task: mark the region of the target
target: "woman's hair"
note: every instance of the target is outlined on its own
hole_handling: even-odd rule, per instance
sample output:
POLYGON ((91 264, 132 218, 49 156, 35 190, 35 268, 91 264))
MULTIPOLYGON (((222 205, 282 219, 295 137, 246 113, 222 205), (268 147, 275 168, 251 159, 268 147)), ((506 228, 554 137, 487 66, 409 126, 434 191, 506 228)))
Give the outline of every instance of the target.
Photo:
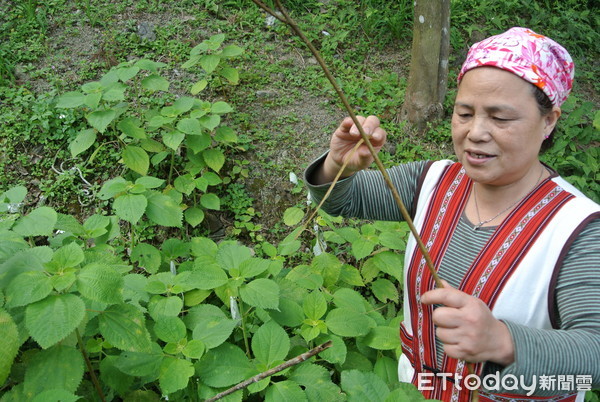
MULTIPOLYGON (((552 102, 548 96, 538 87, 532 84, 533 94, 538 106, 541 115, 545 116, 551 112, 554 106, 552 102)), ((543 142, 541 147, 541 151, 545 151, 553 146, 554 138, 554 134, 556 130, 556 125, 552 131, 549 135, 547 139, 543 142)))

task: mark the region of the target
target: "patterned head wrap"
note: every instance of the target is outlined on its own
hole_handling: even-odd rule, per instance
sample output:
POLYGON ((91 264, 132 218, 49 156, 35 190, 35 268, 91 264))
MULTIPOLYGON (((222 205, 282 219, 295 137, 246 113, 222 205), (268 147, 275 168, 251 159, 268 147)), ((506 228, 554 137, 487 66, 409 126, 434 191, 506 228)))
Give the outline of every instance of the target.
POLYGON ((482 66, 493 66, 511 72, 541 89, 549 98, 554 105, 561 106, 567 98, 572 86, 574 75, 574 64, 569 54, 562 46, 551 39, 538 34, 527 28, 515 27, 503 33, 486 39, 473 45, 470 50, 458 76, 458 82, 460 82, 465 73, 471 69, 482 66))

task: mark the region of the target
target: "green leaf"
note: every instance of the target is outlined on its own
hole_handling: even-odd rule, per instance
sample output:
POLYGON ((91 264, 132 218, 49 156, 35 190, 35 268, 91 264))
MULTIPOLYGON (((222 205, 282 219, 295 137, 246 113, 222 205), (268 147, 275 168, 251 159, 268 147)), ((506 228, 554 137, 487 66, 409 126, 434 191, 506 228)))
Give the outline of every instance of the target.
POLYGON ((321 335, 316 342, 319 344, 329 341, 332 341, 332 346, 319 354, 319 356, 329 363, 334 364, 342 364, 346 361, 347 353, 348 353, 346 345, 343 339, 334 335, 329 334, 325 335, 321 335))
POLYGON ((60 96, 57 100, 56 106, 60 108, 74 108, 84 105, 85 95, 80 92, 76 91, 71 91, 73 92, 68 92, 60 96))
POLYGON ((73 242, 58 249, 54 254, 52 258, 52 262, 60 269, 68 268, 72 268, 77 266, 84 261, 84 254, 82 248, 77 243, 73 242))
POLYGON ((201 380, 208 386, 221 388, 230 386, 244 380, 252 375, 252 367, 245 353, 238 347, 228 343, 225 343, 220 346, 207 352, 196 366, 197 373, 201 380))
POLYGON ((251 306, 260 308, 271 309, 277 309, 279 304, 279 287, 276 282, 269 279, 260 278, 241 286, 240 289, 240 296, 243 301, 251 306))
POLYGON ((182 351, 183 355, 189 358, 196 359, 200 359, 205 352, 206 348, 203 342, 199 340, 191 339, 186 345, 182 351))
POLYGON ((340 276, 342 264, 337 257, 331 254, 327 253, 322 253, 314 258, 311 264, 313 271, 319 273, 323 276, 325 286, 330 287, 334 285, 338 280, 340 276))
POLYGON ((189 195, 195 188, 195 179, 191 174, 186 174, 177 177, 174 182, 175 189, 184 194, 189 195))
POLYGON ((304 392, 297 383, 288 380, 286 381, 281 381, 273 384, 268 388, 266 393, 265 402, 287 402, 285 401, 294 402, 306 401, 308 400, 304 392))
POLYGON ((325 314, 327 310, 327 303, 323 294, 319 291, 313 291, 303 298, 303 311, 305 315, 308 319, 314 320, 318 320, 322 318, 325 314))
POLYGON ((244 50, 240 47, 235 45, 229 45, 225 47, 224 47, 221 54, 224 57, 235 57, 240 55, 243 54, 244 50))
POLYGON ((127 181, 121 177, 116 177, 116 178, 106 181, 103 185, 98 194, 98 198, 102 200, 107 200, 111 198, 118 194, 126 191, 131 184, 131 182, 127 181))
POLYGON ((87 115, 86 118, 89 124, 97 130, 102 133, 104 133, 109 124, 114 120, 116 116, 116 112, 110 108, 109 110, 95 111, 87 115))
POLYGON ((220 61, 220 56, 216 55, 205 55, 200 58, 199 62, 202 68, 208 74, 212 73, 216 68, 218 65, 220 61))
POLYGON ((149 157, 145 150, 137 146, 127 145, 123 151, 122 155, 124 164, 129 168, 143 176, 147 174, 149 166, 149 157))
POLYGON ((160 368, 159 384, 163 394, 170 394, 188 386, 189 378, 194 374, 194 368, 191 362, 181 359, 167 357, 164 359, 160 368))
POLYGON ((148 203, 146 214, 148 218, 157 224, 169 227, 182 227, 183 212, 178 204, 175 203, 171 197, 157 192, 152 192, 147 195, 148 203))
POLYGON ((0 339, 2 339, 2 346, 0 349, 0 384, 4 384, 10 373, 13 361, 17 354, 20 346, 18 329, 11 315, 6 312, 5 310, 0 308, 0 339))
POLYGON ((346 288, 341 288, 334 293, 334 303, 337 307, 350 309, 360 313, 367 313, 367 308, 365 307, 368 303, 361 294, 356 291, 352 289, 346 288))
POLYGON ((323 284, 323 278, 320 274, 313 272, 309 266, 301 265, 294 268, 287 274, 286 279, 290 280, 299 286, 309 290, 319 289, 323 284))
POLYGON ((110 344, 121 350, 139 352, 149 352, 151 348, 150 336, 145 326, 145 321, 143 315, 135 306, 127 304, 115 304, 107 308, 99 317, 99 328, 102 335, 110 344))
POLYGON ((381 350, 394 350, 400 347, 400 343, 399 334, 398 330, 390 327, 384 326, 380 326, 372 329, 369 333, 364 339, 365 344, 370 347, 374 349, 381 350))
POLYGON ((177 129, 182 132, 186 134, 193 135, 202 135, 202 127, 199 120, 194 118, 184 118, 179 121, 177 125, 177 129))
POLYGON ((63 389, 50 389, 37 394, 30 402, 47 402, 51 401, 68 402, 75 402, 81 398, 74 394, 63 389))
POLYGON ((28 271, 20 274, 12 280, 6 290, 6 304, 8 308, 23 306, 36 302, 43 299, 50 294, 53 288, 51 280, 45 273, 37 271, 28 271))
POLYGON ((142 87, 148 90, 153 91, 168 91, 170 83, 164 78, 158 75, 154 74, 147 77, 143 79, 141 83, 142 87))
POLYGON ((233 108, 226 102, 222 101, 218 101, 218 102, 213 103, 211 109, 211 113, 220 115, 232 112, 233 108))
POLYGON ((44 299, 27 306, 25 314, 25 325, 31 336, 42 348, 46 349, 62 340, 77 328, 82 321, 85 315, 85 304, 79 297, 73 294, 63 294, 59 295, 51 295, 44 299))
POLYGON ((116 82, 109 86, 103 93, 102 98, 106 101, 110 102, 114 102, 123 101, 125 98, 125 90, 128 88, 124 84, 116 82))
POLYGON ((24 385, 26 394, 31 397, 46 390, 61 389, 71 392, 75 392, 79 386, 83 378, 84 370, 84 362, 81 353, 73 347, 65 345, 57 345, 49 349, 41 351, 32 357, 25 372, 25 376, 24 385))
POLYGON ((120 395, 125 395, 133 384, 134 378, 125 374, 115 366, 119 356, 113 355, 103 356, 99 366, 100 372, 100 378, 103 384, 105 384, 120 395))
POLYGON ((113 208, 118 217, 133 224, 136 224, 145 212, 147 205, 147 201, 146 197, 142 195, 125 194, 114 199, 113 208))
POLYGON ((24 237, 31 236, 47 236, 51 235, 57 220, 57 214, 54 209, 47 207, 39 207, 27 215, 19 219, 12 229, 16 233, 24 237))
POLYGON ((263 363, 269 368, 271 368, 283 361, 287 355, 290 349, 290 339, 283 328, 273 321, 269 321, 260 327, 256 332, 252 338, 252 350, 256 359, 263 363))
POLYGON ((200 199, 200 203, 204 208, 214 210, 220 210, 220 198, 215 194, 211 193, 207 193, 202 195, 200 199))
POLYGON ((292 327, 297 327, 301 325, 304 319, 304 315, 302 307, 297 303, 293 300, 283 297, 279 301, 279 311, 275 310, 269 311, 270 316, 279 324, 283 326, 292 327))
POLYGON ((340 279, 344 282, 352 286, 364 286, 364 283, 358 269, 348 264, 344 264, 341 268, 340 279))
POLYGON ((390 390, 380 377, 371 372, 364 372, 357 370, 348 370, 341 373, 341 389, 347 393, 349 401, 368 401, 377 402, 384 401, 390 392, 390 390))
POLYGON ((208 149, 203 151, 202 154, 204 160, 207 166, 208 166, 216 172, 218 172, 223 167, 225 160, 225 156, 220 150, 212 148, 214 149, 208 149))
POLYGON ((200 135, 193 135, 186 137, 186 145, 192 150, 194 154, 196 154, 208 148, 211 144, 212 139, 209 134, 204 133, 200 135))
POLYGON ((195 281, 194 288, 206 290, 210 290, 214 289, 223 285, 228 282, 228 277, 224 270, 216 264, 212 264, 200 263, 196 262, 193 274, 195 276, 197 275, 202 281, 195 281))
POLYGON ((159 69, 166 66, 166 64, 161 62, 156 62, 151 60, 145 59, 139 59, 134 65, 134 67, 137 67, 141 69, 148 70, 153 72, 157 72, 158 70, 159 69))
POLYGON ((219 127, 218 127, 214 135, 215 142, 216 141, 222 143, 234 143, 238 141, 238 138, 234 130, 229 127, 223 126, 219 127))
POLYGON ((195 207, 193 207, 185 210, 184 215, 186 222, 192 226, 192 227, 196 227, 198 225, 202 222, 203 222, 205 215, 203 210, 199 208, 195 207))
POLYGON ((294 226, 301 222, 305 215, 303 210, 297 207, 290 207, 285 210, 283 217, 284 224, 288 226, 294 226))
POLYGON ((85 236, 88 238, 95 238, 104 234, 108 232, 108 227, 110 224, 110 218, 107 216, 95 214, 87 218, 83 225, 83 228, 85 232, 85 236))
POLYGON ((89 148, 95 143, 96 139, 96 131, 93 129, 84 129, 86 130, 81 130, 77 136, 69 145, 70 152, 72 157, 75 157, 89 148))
POLYGON ((141 268, 144 268, 147 272, 152 273, 156 273, 161 265, 162 260, 160 251, 152 245, 144 243, 138 243, 132 251, 131 256, 131 262, 137 262, 141 268))
POLYGON ((138 178, 135 182, 135 184, 138 184, 143 186, 144 188, 149 189, 157 188, 163 185, 165 181, 165 180, 150 176, 145 176, 138 178))
POLYGON ((371 286, 373 293, 378 300, 384 303, 389 300, 395 303, 399 302, 399 294, 397 289, 395 285, 389 280, 380 278, 373 282, 371 286))
POLYGON ((182 320, 178 317, 161 317, 161 319, 155 322, 154 329, 156 336, 160 339, 165 342, 169 342, 176 343, 186 337, 186 329, 185 325, 182 320))
POLYGON ((117 124, 117 128, 122 131, 126 135, 135 139, 146 139, 146 134, 145 130, 141 127, 141 123, 139 119, 131 117, 127 117, 122 120, 117 124))
POLYGON ((122 68, 121 67, 118 71, 117 69, 118 78, 123 82, 125 82, 134 77, 135 77, 140 70, 140 68, 135 66, 130 67, 122 68))
POLYGON ((181 298, 177 296, 171 296, 167 297, 159 296, 153 296, 148 306, 148 310, 153 319, 157 321, 165 317, 174 317, 179 315, 183 307, 183 302, 181 298))
MULTIPOLYGON (((394 358, 390 358, 389 356, 378 356, 377 360, 374 366, 373 372, 383 379, 386 384, 392 389, 397 387, 400 383, 398 379, 398 360, 394 358)), ((398 339, 398 334, 396 330, 396 336, 398 339)))
POLYGON ((194 95, 196 95, 206 88, 208 84, 208 81, 205 79, 203 79, 193 84, 190 90, 190 93, 194 95))
POLYGON ((365 269, 367 269, 371 266, 379 271, 380 271, 392 276, 398 280, 400 286, 402 286, 403 280, 403 257, 396 253, 390 251, 386 251, 377 254, 365 262, 365 269))
POLYGON ((203 127, 210 131, 214 130, 220 123, 221 121, 220 115, 213 114, 211 115, 206 115, 199 118, 199 121, 202 127, 203 127))
POLYGON ((229 67, 226 67, 221 69, 218 73, 219 75, 228 80, 230 84, 237 85, 239 82, 239 73, 237 69, 229 67))
POLYGON ((162 137, 163 143, 169 148, 176 151, 181 144, 185 138, 185 134, 181 132, 177 131, 164 131, 162 137))
POLYGON ((202 341, 206 348, 207 349, 213 349, 224 343, 229 337, 231 335, 237 324, 235 321, 223 317, 209 316, 197 318, 193 333, 193 339, 196 340, 202 341))
POLYGON ((100 101, 102 97, 102 93, 100 92, 96 92, 98 93, 90 93, 85 96, 84 101, 84 105, 93 110, 98 108, 100 101))
POLYGON ((136 377, 154 377, 158 376, 159 370, 163 360, 163 352, 157 344, 152 344, 152 350, 146 353, 126 351, 122 352, 115 363, 115 366, 125 374, 136 377))
POLYGON ((123 303, 123 292, 124 284, 123 277, 112 267, 96 263, 91 263, 82 268, 77 277, 77 287, 82 296, 92 300, 108 304, 123 303))
POLYGON ((271 262, 267 260, 256 258, 252 258, 242 261, 239 267, 240 276, 247 279, 259 275, 269 269, 271 262))
POLYGON ((376 245, 375 241, 371 241, 364 238, 361 238, 360 240, 352 242, 352 255, 358 260, 362 259, 370 255, 374 249, 376 245))
POLYGON ((329 312, 325 321, 327 326, 331 332, 337 335, 345 337, 357 337, 366 335, 370 332, 371 328, 375 327, 375 322, 369 317, 363 313, 359 313, 348 308, 338 308, 332 310, 329 312))

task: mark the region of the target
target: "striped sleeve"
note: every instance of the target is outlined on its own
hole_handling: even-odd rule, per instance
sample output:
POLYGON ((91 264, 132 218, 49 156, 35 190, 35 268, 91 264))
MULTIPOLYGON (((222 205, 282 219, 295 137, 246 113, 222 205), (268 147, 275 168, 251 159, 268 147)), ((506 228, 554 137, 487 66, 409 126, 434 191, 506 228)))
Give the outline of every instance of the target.
MULTIPOLYGON (((400 211, 393 198, 391 191, 385 183, 383 177, 379 171, 371 170, 363 170, 347 178, 338 181, 330 196, 323 206, 323 210, 331 215, 374 220, 396 221, 403 220, 400 211)), ((387 170, 389 176, 411 216, 415 213, 411 208, 418 189, 419 179, 430 163, 426 161, 419 161, 395 166, 387 170)), ((316 168, 321 165, 327 155, 323 155, 309 166, 305 172, 305 180, 314 202, 319 203, 327 191, 330 184, 312 185, 311 177, 316 168)))

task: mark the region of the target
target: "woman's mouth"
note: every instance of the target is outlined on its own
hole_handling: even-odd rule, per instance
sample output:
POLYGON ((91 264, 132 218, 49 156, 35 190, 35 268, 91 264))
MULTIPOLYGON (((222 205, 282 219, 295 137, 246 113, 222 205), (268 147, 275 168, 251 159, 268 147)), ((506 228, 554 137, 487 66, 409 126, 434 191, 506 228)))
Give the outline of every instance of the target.
POLYGON ((472 164, 481 164, 495 157, 493 155, 477 151, 465 151, 466 157, 467 155, 467 160, 472 164))

